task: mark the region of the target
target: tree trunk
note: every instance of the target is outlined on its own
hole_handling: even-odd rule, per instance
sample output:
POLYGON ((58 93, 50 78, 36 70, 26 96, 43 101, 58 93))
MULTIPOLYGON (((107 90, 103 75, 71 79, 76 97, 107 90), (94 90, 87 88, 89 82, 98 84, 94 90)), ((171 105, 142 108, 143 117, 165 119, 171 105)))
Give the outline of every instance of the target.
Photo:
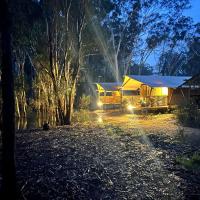
POLYGON ((15 94, 16 108, 17 119, 18 118, 20 118, 21 117, 19 105, 19 101, 17 96, 15 92, 15 94))
POLYGON ((0 3, 1 26, 2 44, 2 97, 3 101, 2 116, 2 122, 3 120, 2 129, 2 179, 3 177, 2 184, 2 189, 3 199, 17 199, 16 179, 15 156, 15 111, 14 88, 14 84, 12 68, 11 42, 11 35, 10 31, 11 25, 10 15, 8 9, 8 5, 6 0, 1 0, 0 3))
POLYGON ((56 58, 57 59, 56 55, 53 55, 53 45, 52 26, 52 22, 50 18, 49 20, 47 20, 48 25, 49 49, 49 63, 50 67, 51 75, 53 86, 54 91, 55 95, 55 98, 57 102, 57 106, 58 112, 57 118, 59 125, 63 125, 64 123, 64 119, 62 107, 61 102, 58 91, 58 86, 56 78, 58 77, 57 75, 58 71, 57 66, 56 58), (54 57, 55 59, 53 59, 54 57), (55 60, 55 62, 53 61, 55 60))
POLYGON ((71 122, 73 110, 73 92, 72 90, 69 96, 69 101, 67 107, 67 111, 65 119, 65 125, 71 125, 71 122))

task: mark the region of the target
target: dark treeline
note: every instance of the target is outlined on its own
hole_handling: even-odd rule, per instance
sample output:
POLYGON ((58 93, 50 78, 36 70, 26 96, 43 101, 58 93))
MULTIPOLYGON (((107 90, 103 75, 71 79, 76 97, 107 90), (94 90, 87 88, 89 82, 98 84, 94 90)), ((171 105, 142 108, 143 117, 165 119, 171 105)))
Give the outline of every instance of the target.
POLYGON ((9 0, 9 8, 12 18, 12 58, 15 87, 14 89, 15 95, 16 117, 21 118, 27 117, 27 113, 34 110, 40 116, 50 115, 50 120, 55 121, 59 124, 70 124, 74 107, 75 99, 79 99, 82 94, 82 86, 84 82, 91 83, 98 81, 121 81, 124 74, 151 74, 155 72, 165 75, 192 75, 200 72, 199 63, 199 38, 200 28, 199 24, 194 24, 192 19, 183 15, 183 11, 191 6, 189 0, 106 0, 102 1, 94 0, 85 0, 81 1, 75 0, 61 0, 55 1, 47 0, 9 0), (148 64, 149 58, 157 57, 157 64, 151 66, 148 64))

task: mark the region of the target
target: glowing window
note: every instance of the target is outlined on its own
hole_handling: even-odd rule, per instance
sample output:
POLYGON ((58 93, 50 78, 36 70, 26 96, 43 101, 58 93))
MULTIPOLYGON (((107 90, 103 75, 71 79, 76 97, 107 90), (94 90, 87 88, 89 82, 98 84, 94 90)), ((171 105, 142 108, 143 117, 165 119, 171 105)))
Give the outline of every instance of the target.
POLYGON ((162 95, 168 95, 168 88, 166 87, 162 87, 162 95))
POLYGON ((133 96, 140 95, 140 90, 123 90, 123 96, 133 96))
POLYGON ((112 92, 106 92, 106 96, 112 96, 112 92))
POLYGON ((104 96, 104 92, 100 92, 99 95, 100 96, 104 96))

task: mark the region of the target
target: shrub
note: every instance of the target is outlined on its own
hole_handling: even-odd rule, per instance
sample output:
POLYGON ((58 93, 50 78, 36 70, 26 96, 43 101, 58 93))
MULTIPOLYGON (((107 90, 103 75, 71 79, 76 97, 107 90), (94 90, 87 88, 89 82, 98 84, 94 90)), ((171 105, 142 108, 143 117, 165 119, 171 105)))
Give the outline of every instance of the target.
POLYGON ((198 105, 192 104, 188 104, 188 105, 180 107, 175 111, 176 116, 180 124, 184 125, 182 126, 187 126, 191 127, 198 128, 200 127, 200 111, 197 106, 198 105))
POLYGON ((80 99, 80 101, 79 108, 82 109, 89 109, 90 104, 91 100, 90 101, 90 96, 83 95, 80 99))
POLYGON ((73 113, 72 121, 77 122, 83 123, 84 122, 89 122, 90 120, 90 113, 86 110, 81 110, 83 109, 80 110, 73 113))
POLYGON ((193 156, 187 157, 185 156, 181 157, 177 157, 176 160, 177 164, 181 165, 188 169, 195 169, 200 168, 200 153, 197 153, 197 152, 192 155, 193 156))

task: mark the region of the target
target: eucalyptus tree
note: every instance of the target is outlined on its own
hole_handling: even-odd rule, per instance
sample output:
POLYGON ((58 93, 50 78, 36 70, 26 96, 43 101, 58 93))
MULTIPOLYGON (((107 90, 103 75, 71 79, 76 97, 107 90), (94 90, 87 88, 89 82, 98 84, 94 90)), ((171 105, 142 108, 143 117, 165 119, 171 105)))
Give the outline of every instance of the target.
POLYGON ((158 65, 158 71, 163 75, 171 75, 180 74, 182 69, 182 67, 187 61, 187 55, 186 57, 188 47, 187 46, 188 42, 193 38, 194 32, 194 27, 191 19, 187 17, 182 16, 176 21, 177 20, 172 21, 174 20, 169 21, 167 25, 164 26, 167 28, 167 38, 163 40, 160 46, 161 51, 159 60, 158 65))
POLYGON ((39 2, 35 0, 11 0, 9 9, 11 10, 13 17, 13 26, 12 30, 13 46, 13 58, 14 68, 15 90, 16 108, 16 112, 18 117, 26 117, 27 113, 27 109, 29 105, 31 97, 33 90, 34 83, 33 72, 35 68, 34 64, 35 64, 34 60, 38 54, 38 49, 42 48, 40 40, 42 29, 43 24, 42 23, 42 14, 39 2))
POLYGON ((154 54, 158 54, 157 56, 169 50, 174 51, 184 46, 185 44, 185 40, 189 37, 192 32, 192 23, 191 19, 183 16, 183 11, 190 7, 189 0, 171 0, 167 1, 161 0, 122 0, 124 1, 112 0, 112 10, 107 13, 107 17, 101 22, 101 28, 105 30, 96 31, 96 36, 100 38, 99 43, 100 49, 103 49, 102 53, 112 69, 116 80, 123 76, 122 75, 127 73, 128 68, 134 63, 141 67, 138 72, 140 74, 142 70, 142 66, 144 66, 150 56, 154 54), (101 32, 106 33, 100 35, 101 32))
POLYGON ((42 1, 41 3, 43 10, 47 29, 46 30, 47 39, 48 43, 48 52, 49 62, 46 68, 50 77, 52 81, 54 96, 56 100, 57 110, 57 118, 61 124, 70 124, 73 111, 74 98, 76 93, 76 86, 78 79, 82 62, 82 46, 83 36, 82 36, 85 25, 86 19, 85 11, 88 4, 88 0, 81 1, 63 0, 58 1, 42 1))
MULTIPOLYGON (((189 0, 171 0, 167 1, 159 0, 141 0, 140 3, 141 3, 139 15, 139 21, 140 27, 138 35, 138 39, 135 45, 133 52, 133 61, 141 66, 146 62, 147 62, 150 56, 158 57, 164 54, 172 52, 173 53, 180 52, 181 55, 179 57, 180 61, 183 57, 183 48, 186 47, 186 42, 193 32, 192 27, 192 20, 188 17, 183 16, 183 10, 190 8, 190 4, 189 0)), ((162 74, 165 74, 162 68, 158 62, 159 73, 162 69, 162 74)), ((171 73, 173 73, 174 69, 170 69, 171 73)))
POLYGON ((168 75, 179 74, 181 67, 185 62, 185 55, 187 48, 187 43, 193 35, 194 31, 193 23, 192 19, 183 15, 183 11, 189 8, 190 4, 189 0, 177 1, 172 0, 168 1, 157 0, 150 6, 154 9, 149 11, 149 12, 153 11, 152 18, 150 14, 150 21, 151 19, 155 22, 149 24, 148 29, 145 26, 147 33, 145 39, 145 44, 147 51, 154 53, 154 56, 160 58, 157 64, 158 72, 164 75, 168 75))
MULTIPOLYGON (((105 29, 103 36, 99 36, 99 30, 96 34, 100 41, 100 47, 103 51, 102 52, 113 74, 113 76, 118 82, 121 78, 121 75, 120 70, 119 66, 125 65, 129 54, 131 53, 134 42, 137 34, 138 28, 138 12, 140 8, 140 4, 139 1, 131 0, 125 0, 121 1, 115 0, 116 1, 111 1, 112 5, 112 10, 109 11, 102 22, 102 29, 105 29)), ((123 71, 123 68, 121 68, 121 71, 123 71)))
POLYGON ((184 63, 180 69, 182 73, 183 74, 193 76, 191 75, 195 75, 199 73, 200 73, 200 23, 197 23, 195 26, 195 32, 193 36, 189 42, 188 40, 187 47, 188 48, 185 54, 185 56, 186 58, 184 63))

